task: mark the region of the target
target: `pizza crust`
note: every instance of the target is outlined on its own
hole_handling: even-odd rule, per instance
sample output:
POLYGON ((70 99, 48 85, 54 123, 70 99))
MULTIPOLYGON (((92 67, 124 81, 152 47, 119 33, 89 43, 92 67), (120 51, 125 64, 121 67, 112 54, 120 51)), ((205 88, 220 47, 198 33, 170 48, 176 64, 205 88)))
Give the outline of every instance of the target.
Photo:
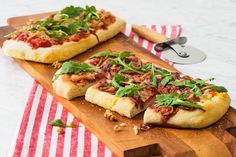
POLYGON ((85 100, 109 110, 114 111, 118 113, 123 116, 130 118, 134 117, 134 116, 143 111, 147 108, 147 104, 146 106, 145 104, 143 108, 137 107, 136 106, 134 102, 128 97, 116 97, 116 96, 106 92, 101 91, 97 89, 98 84, 96 84, 88 88, 85 95, 85 100))
MULTIPOLYGON (((96 82, 92 82, 82 83, 77 85, 70 79, 69 75, 65 74, 66 75, 61 75, 52 83, 53 89, 56 94, 65 98, 69 100, 80 96, 84 96, 88 88, 94 84, 96 82)), ((60 69, 55 73, 54 78, 55 76, 55 75, 60 73, 61 69, 60 69)))
POLYGON ((162 126, 168 125, 170 126, 174 126, 182 128, 203 128, 208 126, 214 123, 220 119, 227 111, 229 107, 230 103, 230 98, 228 94, 226 93, 217 93, 216 95, 211 98, 202 98, 202 102, 197 103, 202 106, 205 111, 198 109, 197 109, 193 111, 189 111, 181 109, 174 115, 168 120, 167 124, 163 124, 161 121, 162 115, 159 113, 155 111, 155 109, 148 108, 145 112, 144 115, 144 123, 147 124, 154 124, 162 126))
MULTIPOLYGON (((29 44, 22 41, 13 40, 13 39, 5 41, 2 48, 5 55, 16 58, 27 60, 44 63, 52 63, 56 61, 62 61, 67 60, 81 53, 98 44, 98 41, 95 35, 91 34, 88 37, 84 38, 77 42, 66 42, 61 45, 54 45, 50 47, 33 49, 32 48, 29 44)), ((96 33, 99 39, 99 42, 102 42, 111 38, 120 32, 125 27, 125 23, 123 20, 116 17, 116 19, 115 23, 111 24, 106 30, 98 30, 96 33)))

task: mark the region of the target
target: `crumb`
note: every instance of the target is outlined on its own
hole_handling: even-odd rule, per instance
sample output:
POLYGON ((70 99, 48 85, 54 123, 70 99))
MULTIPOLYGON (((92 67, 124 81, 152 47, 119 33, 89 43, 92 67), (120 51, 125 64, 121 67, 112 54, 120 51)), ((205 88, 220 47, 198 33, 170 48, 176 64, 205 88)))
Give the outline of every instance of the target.
POLYGON ((128 125, 126 123, 122 123, 118 126, 124 127, 128 125))
POLYGON ((55 68, 55 69, 59 69, 61 66, 63 64, 57 61, 56 61, 54 62, 53 62, 51 66, 55 68))
POLYGON ((25 23, 28 25, 34 24, 34 20, 33 19, 29 19, 28 22, 25 23))
POLYGON ((146 131, 152 128, 151 127, 150 125, 142 124, 140 126, 140 131, 146 131))
POLYGON ((136 126, 133 127, 133 128, 135 135, 138 135, 139 131, 139 128, 136 126))
POLYGON ((57 131, 59 135, 66 133, 65 132, 65 128, 61 127, 58 127, 57 131))
POLYGON ((117 132, 121 131, 121 127, 119 125, 115 125, 113 128, 113 130, 117 132))
POLYGON ((117 121, 117 119, 110 110, 106 110, 104 114, 104 117, 112 121, 117 121))

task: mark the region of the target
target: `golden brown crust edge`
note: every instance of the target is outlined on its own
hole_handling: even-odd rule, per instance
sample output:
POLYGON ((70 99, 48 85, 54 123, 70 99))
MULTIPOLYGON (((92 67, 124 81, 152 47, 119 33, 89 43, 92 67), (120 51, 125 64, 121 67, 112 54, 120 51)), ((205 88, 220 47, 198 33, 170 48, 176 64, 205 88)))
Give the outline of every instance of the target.
POLYGON ((128 97, 116 97, 116 96, 106 92, 101 91, 97 89, 97 84, 94 85, 88 88, 85 95, 85 100, 109 110, 114 111, 118 113, 123 116, 130 118, 134 117, 134 116, 143 111, 147 108, 147 104, 146 106, 145 104, 143 108, 136 107, 135 103, 128 97))
MULTIPOLYGON (((28 44, 24 42, 15 40, 6 40, 3 45, 3 50, 4 54, 11 57, 16 58, 27 60, 44 63, 52 63, 56 61, 62 61, 67 60, 81 53, 94 46, 99 43, 98 42, 96 36, 91 34, 87 37, 82 39, 78 42, 65 42, 64 44, 60 45, 54 45, 50 47, 44 48, 32 49, 32 47, 28 44)), ((116 17, 116 19, 115 23, 111 24, 106 30, 98 30, 96 33, 99 39, 99 42, 102 42, 111 38, 120 32, 125 27, 125 23, 126 22, 121 19, 116 17)))
POLYGON ((203 101, 199 104, 204 107, 203 108, 205 111, 197 109, 198 110, 190 111, 180 109, 176 114, 171 117, 167 123, 168 124, 163 124, 161 121, 161 114, 157 112, 153 109, 149 108, 145 111, 144 116, 144 123, 147 124, 156 124, 162 126, 174 126, 182 128, 203 128, 208 126, 214 123, 224 116, 223 115, 227 112, 230 104, 230 97, 227 93, 223 92, 225 93, 218 93, 213 97, 209 99, 210 98, 203 99, 203 101))

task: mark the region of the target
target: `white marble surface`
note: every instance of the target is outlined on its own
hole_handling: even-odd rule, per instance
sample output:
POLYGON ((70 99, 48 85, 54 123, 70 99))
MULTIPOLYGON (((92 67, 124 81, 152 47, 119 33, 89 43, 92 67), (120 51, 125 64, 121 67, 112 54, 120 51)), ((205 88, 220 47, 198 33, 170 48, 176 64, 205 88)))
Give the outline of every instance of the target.
MULTIPOLYGON (((99 0, 95 1, 89 0, 84 1, 72 0, 68 1, 62 0, 42 0, 38 1, 26 0, 0 0, 0 25, 6 25, 6 19, 9 17, 56 10, 60 9, 67 5, 77 5, 94 4, 99 8, 105 8, 112 11, 117 15, 125 19, 128 23, 145 24, 181 24, 184 29, 184 33, 189 39, 188 44, 192 45, 201 49, 207 53, 207 59, 203 63, 192 65, 176 65, 177 68, 183 72, 192 76, 204 78, 214 77, 218 79, 214 82, 227 87, 232 98, 232 106, 236 107, 236 28, 236 0, 200 0, 196 1, 192 0, 151 0, 147 1, 141 0, 128 0, 111 1, 99 0)), ((0 157, 6 156, 13 138, 21 115, 25 105, 30 88, 32 84, 32 80, 29 75, 25 72, 15 63, 10 58, 3 56, 0 49, 0 101, 0 122, 1 126, 0 133, 0 157)))

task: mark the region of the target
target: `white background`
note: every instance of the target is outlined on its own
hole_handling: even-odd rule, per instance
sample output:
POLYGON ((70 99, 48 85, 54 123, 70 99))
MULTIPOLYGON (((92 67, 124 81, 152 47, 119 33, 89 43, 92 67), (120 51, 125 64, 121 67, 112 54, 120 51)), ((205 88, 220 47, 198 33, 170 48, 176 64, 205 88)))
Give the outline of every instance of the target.
MULTIPOLYGON (((231 105, 236 107, 236 19, 236 0, 159 0, 123 0, 111 1, 99 0, 93 1, 89 0, 85 1, 71 0, 42 0, 38 1, 32 0, 0 0, 0 26, 6 25, 6 20, 8 17, 59 10, 68 5, 79 5, 84 6, 85 4, 94 5, 98 8, 104 8, 111 11, 124 19, 129 23, 144 24, 181 24, 183 27, 183 34, 188 37, 188 44, 199 48, 207 53, 207 59, 203 63, 191 65, 176 65, 176 68, 185 73, 195 77, 203 78, 216 77, 215 83, 225 86, 228 89, 232 99, 231 105)), ((20 120, 21 115, 27 100, 28 95, 33 81, 29 75, 25 72, 10 58, 3 56, 1 49, 0 50, 0 126, 0 157, 6 156, 20 120)))

